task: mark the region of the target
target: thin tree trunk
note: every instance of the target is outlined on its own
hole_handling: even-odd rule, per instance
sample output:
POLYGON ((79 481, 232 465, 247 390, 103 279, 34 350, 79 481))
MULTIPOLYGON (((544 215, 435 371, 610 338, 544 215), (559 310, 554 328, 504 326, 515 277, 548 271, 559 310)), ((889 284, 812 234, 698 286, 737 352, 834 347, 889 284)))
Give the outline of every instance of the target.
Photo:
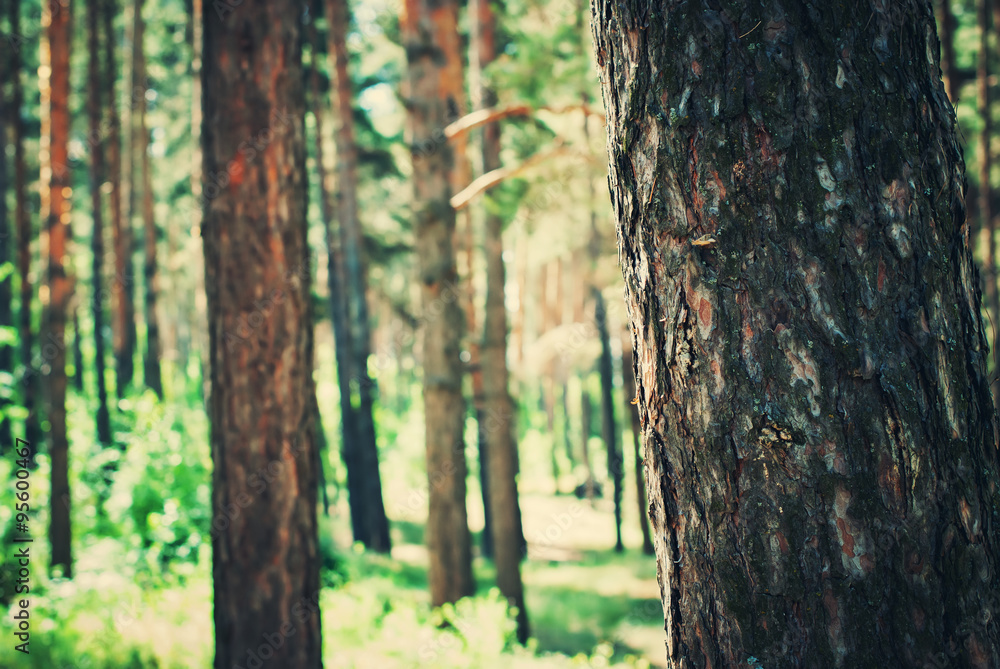
MULTIPOLYGON (((139 155, 143 194, 142 211, 144 238, 144 314, 146 325, 146 348, 144 356, 144 383, 162 400, 163 394, 160 364, 161 349, 159 323, 157 313, 158 283, 157 270, 157 229, 154 218, 154 202, 149 151, 149 133, 146 120, 147 103, 145 94, 138 96, 137 140, 136 151, 139 155)), ((145 62, 143 0, 135 0, 134 30, 136 78, 145 84, 147 75, 145 62)))
MULTIPOLYGON (((995 251, 996 247, 996 227, 991 205, 991 186, 990 179, 992 160, 992 122, 989 83, 990 72, 989 61, 992 54, 990 47, 990 0, 977 0, 977 17, 980 35, 980 52, 977 57, 977 105, 982 125, 979 140, 979 201, 981 234, 983 241, 983 267, 985 278, 985 299, 992 323, 990 349, 995 364, 999 360, 997 351, 1000 344, 1000 297, 998 293, 995 251)), ((992 389, 995 410, 1000 412, 1000 389, 995 383, 992 389)), ((994 377, 1000 377, 1000 370, 994 368, 994 377)))
POLYGON ((202 137, 205 175, 227 171, 231 179, 204 208, 203 229, 209 321, 212 388, 209 399, 213 464, 213 566, 216 669, 269 663, 291 669, 317 669, 322 666, 317 508, 317 461, 313 395, 313 332, 309 310, 310 271, 307 238, 303 75, 301 67, 302 41, 299 4, 288 0, 244 0, 238 8, 204 13, 203 111, 205 123, 202 137))
POLYGON ((587 499, 593 504, 595 493, 595 481, 594 472, 590 455, 589 441, 592 430, 592 415, 593 409, 590 393, 586 386, 586 377, 581 380, 581 422, 582 456, 587 476, 584 486, 587 499))
POLYGON ((561 406, 563 417, 563 431, 565 454, 570 465, 571 471, 575 468, 576 463, 576 459, 573 446, 573 439, 571 429, 572 425, 569 410, 569 398, 568 383, 565 379, 561 385, 561 406))
MULTIPOLYGON (((488 421, 485 431, 489 478, 489 497, 498 588, 511 606, 516 609, 517 637, 522 644, 526 643, 530 633, 520 569, 524 545, 517 486, 518 461, 516 435, 516 410, 509 393, 509 372, 507 366, 507 316, 505 296, 506 276, 503 255, 503 219, 489 206, 486 211, 484 248, 486 257, 487 287, 482 348, 484 411, 488 421)), ((495 59, 495 20, 489 0, 469 0, 470 29, 474 44, 471 54, 480 105, 492 105, 496 95, 481 76, 481 70, 495 59)), ((500 168, 500 127, 496 122, 482 127, 482 168, 484 173, 500 168)))
MULTIPOLYGON (((434 36, 442 31, 456 30, 457 6, 450 0, 442 3, 417 0, 405 4, 401 19, 402 41, 407 54, 408 137, 414 164, 413 174, 414 194, 413 210, 420 287, 425 318, 423 345, 423 385, 429 502, 427 540, 430 557, 429 580, 433 607, 473 594, 474 585, 471 567, 471 542, 466 513, 466 466, 463 435, 465 407, 462 391, 462 365, 460 356, 464 318, 459 304, 454 246, 455 214, 450 205, 449 177, 452 163, 452 150, 436 136, 447 125, 451 103, 443 91, 454 90, 447 81, 446 58, 434 36)), ((494 518, 494 537, 498 528, 494 518)))
POLYGON ((119 397, 123 397, 135 378, 135 354, 137 347, 137 334, 135 300, 135 285, 133 226, 135 207, 135 187, 136 119, 135 108, 145 93, 145 79, 140 77, 137 59, 141 56, 136 44, 137 2, 126 3, 125 14, 125 40, 129 50, 129 58, 123 59, 128 65, 128 74, 124 79, 128 85, 121 126, 124 149, 121 153, 120 195, 119 200, 122 208, 121 223, 115 239, 115 254, 116 274, 121 277, 122 284, 119 292, 120 306, 117 316, 121 336, 120 347, 116 349, 116 391, 119 397))
POLYGON ((354 540, 367 545, 368 530, 363 513, 363 493, 362 476, 358 461, 357 415, 351 400, 351 367, 350 334, 347 330, 347 319, 340 242, 334 226, 335 219, 326 169, 324 145, 324 114, 319 82, 319 55, 322 45, 314 22, 310 21, 307 27, 312 48, 312 59, 310 63, 311 110, 315 121, 314 145, 319 186, 321 214, 323 218, 328 255, 327 275, 338 382, 341 425, 341 455, 347 472, 348 501, 354 540))
POLYGON ((601 389, 602 433, 606 448, 608 469, 613 485, 613 494, 616 535, 615 552, 622 552, 624 548, 622 541, 622 494, 624 474, 622 445, 618 433, 614 409, 613 386, 613 364, 610 346, 610 336, 605 304, 602 293, 596 287, 594 291, 595 311, 595 319, 601 344, 601 352, 598 364, 601 389))
POLYGON ((87 108, 89 119, 90 138, 89 147, 91 159, 90 172, 91 205, 93 222, 92 237, 92 265, 91 290, 95 348, 94 368, 97 399, 96 425, 97 439, 103 445, 111 445, 112 437, 105 376, 104 299, 103 281, 104 235, 101 191, 104 180, 104 143, 102 137, 102 116, 101 97, 102 83, 100 61, 99 27, 102 13, 98 0, 87 0, 88 40, 88 93, 87 108))
MULTIPOLYGON (((26 164, 24 148, 25 130, 21 111, 24 103, 24 93, 21 74, 22 64, 21 51, 15 48, 10 55, 12 86, 12 117, 14 152, 15 221, 18 238, 17 264, 20 281, 20 295, 18 321, 21 362, 25 371, 22 380, 22 402, 26 413, 24 435, 29 444, 30 462, 34 465, 34 458, 43 436, 41 430, 38 408, 39 379, 34 360, 34 331, 32 321, 33 285, 31 279, 31 243, 33 236, 31 219, 28 213, 26 164)), ((12 35, 20 35, 20 2, 9 2, 9 22, 12 35)), ((44 105, 41 116, 45 117, 44 105)))
POLYGON ((994 615, 1000 584, 1000 498, 995 418, 986 369, 987 346, 963 200, 964 166, 937 61, 935 28, 930 3, 907 0, 877 6, 867 3, 786 2, 762 14, 739 5, 691 6, 659 1, 646 7, 596 0, 593 27, 608 116, 610 180, 638 368, 638 392, 669 664, 674 667, 995 667, 1000 661, 1000 625, 994 615))
POLYGON ((954 44, 955 18, 951 5, 952 0, 936 0, 937 10, 937 18, 940 29, 941 57, 941 68, 946 92, 953 105, 958 105, 958 97, 959 83, 956 74, 957 70, 954 44))
POLYGON ((643 553, 647 555, 654 555, 654 549, 651 537, 648 519, 648 508, 644 470, 641 445, 641 427, 635 398, 636 394, 635 365, 630 332, 626 326, 621 333, 622 355, 622 374, 624 394, 626 400, 625 407, 626 415, 629 416, 632 436, 635 467, 634 471, 638 512, 638 519, 643 538, 643 553))
MULTIPOLYGON (((11 244, 12 240, 6 197, 9 189, 9 178, 6 149, 8 137, 7 132, 8 122, 12 119, 6 99, 6 86, 13 74, 10 63, 6 61, 0 69, 0 96, 0 201, 0 265, 10 262, 12 254, 11 244)), ((14 326, 12 276, 9 274, 0 280, 0 326, 9 328, 14 326)), ((8 408, 12 404, 9 398, 1 398, 0 403, 0 453, 4 452, 13 445, 14 440, 8 408)), ((0 347, 0 371, 9 374, 14 372, 14 348, 7 345, 0 347)))
POLYGON ((338 213, 342 246, 348 320, 347 324, 352 343, 352 376, 356 379, 359 403, 356 411, 357 453, 362 497, 360 501, 365 532, 365 547, 387 554, 391 549, 388 521, 384 510, 377 444, 373 413, 375 384, 368 371, 371 343, 369 312, 367 301, 367 276, 357 198, 357 148, 353 129, 352 85, 348 70, 349 62, 346 35, 350 19, 348 0, 327 0, 327 22, 330 27, 329 46, 336 123, 335 136, 337 161, 338 213))
POLYGON ((48 162, 43 159, 42 174, 50 177, 43 188, 42 211, 48 234, 48 304, 45 332, 42 337, 42 353, 50 367, 48 386, 49 451, 51 466, 49 538, 51 546, 51 567, 60 568, 65 577, 72 577, 71 525, 70 520, 71 503, 68 474, 68 446, 66 416, 67 377, 66 372, 65 337, 67 314, 72 297, 73 285, 64 262, 69 231, 70 201, 64 194, 70 186, 68 147, 70 122, 68 104, 70 89, 69 73, 72 4, 46 3, 43 7, 42 25, 47 27, 40 51, 42 71, 49 75, 40 77, 43 146, 48 143, 48 162))
POLYGON ((79 317, 78 305, 74 300, 71 307, 72 311, 73 337, 72 342, 73 366, 74 371, 72 379, 74 389, 81 394, 84 392, 84 363, 82 343, 83 339, 79 317))

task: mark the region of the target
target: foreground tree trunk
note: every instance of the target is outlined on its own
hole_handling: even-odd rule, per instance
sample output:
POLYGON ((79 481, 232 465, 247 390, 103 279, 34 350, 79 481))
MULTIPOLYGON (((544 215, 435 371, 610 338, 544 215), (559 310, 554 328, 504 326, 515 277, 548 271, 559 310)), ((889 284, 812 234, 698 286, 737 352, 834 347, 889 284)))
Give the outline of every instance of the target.
POLYGON ((995 612, 1000 588, 1000 501, 994 415, 985 367, 986 343, 963 200, 964 168, 938 66, 937 41, 930 3, 916 0, 882 3, 777 2, 766 5, 656 2, 646 7, 596 0, 593 25, 608 117, 611 187, 638 366, 638 392, 669 663, 671 667, 995 667, 1000 661, 1000 629, 995 612))
POLYGON ((352 446, 355 469, 356 484, 350 487, 352 514, 358 511, 360 526, 354 526, 355 535, 367 548, 387 554, 391 548, 388 523, 383 502, 376 434, 373 415, 375 384, 368 371, 371 343, 367 294, 367 275, 357 197, 357 149, 353 127, 352 84, 348 72, 347 29, 350 19, 347 0, 327 0, 326 6, 334 104, 336 121, 335 134, 338 200, 337 211, 341 245, 342 275, 346 298, 347 331, 350 343, 352 386, 357 385, 358 403, 355 412, 356 443, 352 446))
POLYGON ((216 669, 261 665, 313 669, 321 666, 317 524, 317 461, 313 405, 313 342, 309 311, 309 256, 306 235, 306 189, 303 80, 301 62, 300 4, 291 0, 245 0, 237 9, 204 12, 203 113, 204 174, 229 174, 226 186, 208 185, 203 227, 208 303, 212 384, 209 405, 213 462, 213 566, 216 669))
MULTIPOLYGON (((503 255, 503 220, 491 206, 486 211, 484 248, 486 259, 487 287, 482 346, 480 350, 483 382, 483 404, 485 423, 481 428, 486 441, 489 505, 498 588, 509 604, 517 610, 517 637, 522 644, 529 638, 529 627, 520 569, 523 539, 517 487, 518 457, 515 432, 517 424, 515 406, 509 392, 509 373, 507 365, 507 315, 505 297, 506 276, 503 255)), ((495 19, 488 0, 469 0, 470 23, 477 33, 475 55, 477 73, 495 59, 495 19)), ((497 122, 485 125, 482 132, 482 154, 483 174, 500 168, 500 129, 497 122)), ((478 96, 484 105, 493 103, 494 92, 477 76, 481 89, 478 96)))
MULTIPOLYGON (((27 173, 24 147, 25 129, 21 111, 24 101, 24 92, 21 75, 22 64, 21 51, 15 48, 10 55, 12 87, 12 121, 14 149, 14 176, 13 180, 15 204, 14 216, 18 242, 17 263, 20 282, 18 324, 20 347, 20 357, 24 372, 22 379, 22 403, 26 413, 24 435, 27 440, 32 464, 42 437, 38 408, 39 379, 34 359, 34 330, 32 322, 33 285, 31 279, 31 242, 33 238, 31 219, 28 212, 27 173)), ((9 23, 12 35, 20 35, 20 2, 10 2, 9 7, 9 23)))
MULTIPOLYGON (((146 348, 143 358, 144 382, 161 400, 163 396, 160 362, 161 351, 159 322, 157 312, 158 281, 157 276, 157 230, 154 217, 154 204, 149 149, 149 132, 146 120, 147 103, 144 89, 137 97, 136 152, 140 161, 142 188, 142 213, 144 237, 144 311, 146 330, 146 348)), ((134 22, 135 76, 145 89, 147 77, 144 42, 143 0, 136 0, 134 22)))
POLYGON ((42 214, 48 233, 48 305, 42 337, 42 355, 50 367, 48 385, 49 452, 51 463, 50 522, 51 566, 61 568, 64 576, 72 577, 72 564, 70 511, 71 503, 68 475, 68 444, 66 418, 66 397, 67 389, 65 332, 73 285, 64 263, 70 216, 70 176, 68 150, 70 122, 68 105, 70 85, 71 4, 47 3, 43 6, 42 24, 46 29, 46 38, 40 49, 42 71, 50 74, 40 77, 42 116, 42 146, 48 145, 48 161, 42 160, 43 189, 42 214))
POLYGON ((427 540, 430 557, 429 580, 433 607, 473 594, 474 585, 471 567, 471 542, 466 513, 466 465, 463 434, 465 414, 460 353, 464 319, 459 303, 454 239, 455 213, 450 204, 449 176, 453 152, 441 135, 449 119, 449 105, 455 103, 446 96, 446 57, 435 38, 443 25, 455 27, 457 8, 451 0, 415 0, 405 3, 400 21, 403 44, 407 54, 408 139, 414 166, 413 172, 416 249, 424 315, 423 340, 423 386, 429 502, 427 540))
POLYGON ((101 16, 99 0, 87 0, 88 44, 88 92, 87 109, 89 120, 90 182, 93 225, 92 234, 92 270, 91 303, 94 326, 95 357, 94 368, 97 398, 96 429, 98 441, 103 445, 111 445, 112 437, 105 376, 105 353, 103 292, 104 229, 101 191, 104 179, 104 143, 102 138, 101 77, 99 39, 99 27, 101 16))

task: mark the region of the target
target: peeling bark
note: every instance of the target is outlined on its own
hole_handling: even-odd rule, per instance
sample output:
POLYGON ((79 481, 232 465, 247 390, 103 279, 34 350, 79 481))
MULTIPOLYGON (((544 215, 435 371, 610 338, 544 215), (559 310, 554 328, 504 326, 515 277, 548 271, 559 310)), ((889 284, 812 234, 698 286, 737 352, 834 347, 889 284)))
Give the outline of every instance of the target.
POLYGON ((995 667, 1000 661, 1000 631, 995 614, 998 573, 1000 505, 994 414, 987 379, 977 271, 971 258, 963 192, 964 166, 956 140, 953 113, 940 80, 937 37, 929 1, 771 2, 618 3, 596 0, 593 25, 608 118, 611 193, 635 346, 648 489, 670 667, 897 667, 932 666, 995 667))

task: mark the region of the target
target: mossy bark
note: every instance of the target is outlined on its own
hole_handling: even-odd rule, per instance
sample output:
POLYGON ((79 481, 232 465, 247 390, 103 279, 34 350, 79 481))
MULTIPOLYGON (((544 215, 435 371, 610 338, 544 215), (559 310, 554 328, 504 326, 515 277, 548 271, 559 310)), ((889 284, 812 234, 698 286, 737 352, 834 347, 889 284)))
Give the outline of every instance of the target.
POLYGON ((929 2, 651 2, 595 0, 594 31, 608 117, 610 181, 634 340, 649 497, 670 667, 829 667, 998 666, 1000 645, 996 611, 999 506, 995 419, 986 371, 986 342, 965 216, 964 167, 955 136, 954 115, 941 82, 934 19, 929 2))

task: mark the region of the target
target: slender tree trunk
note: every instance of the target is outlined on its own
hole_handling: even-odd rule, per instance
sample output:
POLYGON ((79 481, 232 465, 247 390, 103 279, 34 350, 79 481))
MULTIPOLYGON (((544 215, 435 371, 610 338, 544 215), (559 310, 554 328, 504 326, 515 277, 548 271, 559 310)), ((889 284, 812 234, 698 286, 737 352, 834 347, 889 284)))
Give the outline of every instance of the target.
POLYGON ((622 345, 622 369, 623 387, 626 400, 625 411, 630 420, 632 436, 635 467, 635 481, 639 523, 643 538, 643 553, 647 555, 654 555, 654 549, 651 537, 648 519, 648 508, 644 470, 640 437, 641 429, 638 411, 635 405, 636 389, 634 358, 632 347, 631 334, 627 327, 622 329, 621 341, 622 345))
POLYGON ((471 542, 466 513, 466 466, 463 434, 465 411, 460 353, 464 320, 459 304, 454 244, 455 214, 450 205, 449 177, 452 163, 452 149, 438 138, 449 118, 449 100, 444 92, 452 89, 446 80, 446 57, 435 37, 442 30, 455 30, 457 9, 452 1, 436 2, 414 0, 405 4, 401 18, 402 41, 407 54, 408 138, 413 159, 414 221, 419 278, 425 319, 423 342, 423 387, 429 499, 427 540, 430 557, 429 580, 433 607, 473 594, 474 585, 471 567, 471 542))
POLYGON ((356 450, 362 497, 359 501, 365 530, 363 540, 367 548, 387 554, 391 549, 388 523, 383 502, 377 443, 373 413, 375 384, 368 371, 371 343, 369 312, 367 301, 367 276, 357 198, 357 149, 353 128, 352 85, 348 70, 349 62, 346 35, 350 19, 348 0, 327 0, 327 22, 330 27, 329 42, 334 103, 336 115, 335 141, 337 154, 338 215, 342 246, 348 320, 347 324, 352 343, 352 375, 356 380, 359 403, 356 412, 357 446, 356 450))
POLYGON ((594 291, 595 311, 595 319, 601 344, 601 352, 598 364, 601 390, 602 432, 607 454, 607 463, 609 474, 612 480, 616 534, 615 552, 622 552, 624 548, 622 541, 622 494, 624 474, 622 445, 618 435, 613 396, 613 364, 610 346, 610 337, 605 304, 602 293, 596 287, 594 291))
MULTIPOLYGON (((484 412, 487 418, 485 433, 489 478, 489 497, 498 588, 511 606, 517 609, 517 637, 522 644, 526 643, 530 633, 520 569, 523 552, 523 536, 517 486, 518 465, 516 435, 516 410, 509 393, 509 374, 507 366, 507 316, 505 296, 506 276, 503 255, 503 220, 492 207, 487 207, 484 245, 486 260, 487 283, 486 304, 481 355, 483 370, 484 412)), ((489 0, 470 0, 468 7, 474 47, 471 51, 480 105, 493 105, 495 94, 481 76, 481 70, 495 59, 495 20, 489 0)), ((482 169, 484 173, 500 168, 500 126, 492 122, 482 129, 482 169)))
POLYGON ((953 105, 957 105, 959 87, 958 82, 955 50, 954 46, 955 18, 951 5, 953 0, 936 0, 938 21, 940 28, 941 58, 941 66, 946 92, 953 105))
POLYGON ((237 7, 204 13, 203 114, 204 174, 228 173, 231 179, 204 208, 203 228, 210 337, 211 378, 210 409, 213 464, 213 566, 216 669, 258 665, 263 657, 273 665, 295 669, 316 669, 322 666, 317 527, 317 460, 313 403, 313 333, 309 311, 309 252, 307 242, 304 106, 300 4, 289 0, 245 0, 237 7))
MULTIPOLYGON (((21 113, 24 102, 24 94, 21 74, 22 64, 21 51, 15 48, 10 55, 12 87, 12 119, 14 150, 14 177, 15 209, 14 216, 18 239, 17 262, 20 281, 20 293, 18 323, 20 346, 20 356, 24 371, 21 384, 23 405, 26 414, 24 431, 25 439, 29 442, 30 462, 34 464, 34 457, 43 437, 41 430, 38 408, 39 379, 34 359, 34 334, 32 308, 34 290, 31 278, 31 243, 33 236, 31 221, 28 211, 26 162, 24 149, 25 129, 21 113)), ((9 23, 12 35, 20 35, 20 2, 9 2, 9 23)), ((43 119, 45 112, 44 106, 42 112, 43 119)))
POLYGON ((83 341, 83 335, 80 324, 78 306, 74 300, 71 307, 72 311, 73 337, 72 342, 73 366, 74 372, 72 377, 74 389, 81 394, 84 392, 84 363, 82 343, 83 341))
POLYGON ((100 64, 99 26, 102 14, 99 0, 87 0, 88 40, 88 94, 87 107, 90 133, 89 150, 91 158, 90 173, 91 204, 93 221, 92 238, 92 309, 94 328, 95 354, 94 368, 97 399, 96 428, 98 441, 104 445, 111 445, 112 437, 105 376, 105 362, 103 266, 104 250, 103 206, 101 192, 104 180, 104 154, 105 148, 102 135, 102 115, 101 98, 102 82, 100 64))
POLYGON ((1000 661, 1000 627, 994 615, 1000 584, 1000 499, 995 417, 987 381, 985 335, 963 199, 964 167, 937 61, 937 40, 930 2, 781 2, 761 11, 742 5, 619 4, 596 0, 593 27, 608 116, 610 181, 638 367, 638 396, 650 482, 650 506, 671 667, 941 667, 995 667, 1000 661))
MULTIPOLYGON (((980 36, 979 51, 977 58, 977 105, 982 125, 979 137, 979 194, 980 225, 984 256, 985 300, 992 324, 990 350, 995 364, 999 360, 997 351, 1000 344, 1000 297, 998 293, 995 251, 996 247, 995 221, 991 208, 992 193, 990 179, 992 160, 991 140, 993 135, 989 86, 990 69, 989 64, 992 53, 990 46, 990 0, 977 0, 977 18, 980 36)), ((994 409, 1000 412, 1000 388, 993 386, 994 409)), ((994 378, 1000 378, 1000 369, 994 369, 994 378)))
MULTIPOLYGON (((149 133, 146 120, 147 103, 145 93, 138 97, 137 121, 136 125, 137 139, 136 152, 139 156, 143 196, 142 203, 142 212, 144 236, 144 314, 146 325, 146 349, 144 357, 144 382, 161 400, 163 396, 160 362, 161 351, 159 323, 157 313, 158 284, 157 267, 157 229, 154 217, 154 202, 149 151, 149 133)), ((145 62, 143 0, 135 0, 134 30, 136 75, 137 81, 146 82, 147 75, 145 62)))
POLYGON ((41 71, 49 74, 40 78, 42 113, 42 146, 48 148, 48 160, 42 162, 42 176, 48 176, 48 183, 43 186, 42 211, 48 234, 48 306, 42 348, 42 353, 50 367, 48 383, 49 454, 51 471, 49 536, 51 547, 51 567, 60 568, 65 577, 72 577, 71 525, 70 520, 71 502, 68 475, 68 446, 66 416, 67 377, 66 372, 65 337, 67 314, 72 297, 73 285, 64 262, 69 231, 70 201, 66 194, 70 186, 68 147, 70 122, 68 104, 70 88, 69 74, 71 34, 71 4, 47 3, 43 5, 42 25, 46 26, 45 39, 41 47, 41 71))
POLYGON ((563 417, 563 433, 565 454, 570 465, 571 471, 575 468, 576 460, 573 445, 573 439, 571 431, 571 420, 569 410, 569 398, 568 383, 565 379, 561 385, 561 406, 563 417))
POLYGON ((126 43, 129 50, 128 65, 128 75, 123 79, 129 84, 122 116, 123 140, 126 145, 122 153, 119 200, 122 208, 122 221, 115 240, 116 272, 121 278, 120 305, 117 315, 121 336, 120 347, 116 349, 116 391, 119 397, 123 397, 135 378, 135 354, 137 347, 137 334, 135 300, 136 279, 134 265, 133 225, 135 208, 135 160, 137 140, 135 108, 145 96, 145 78, 140 73, 140 52, 136 43, 137 19, 137 2, 126 3, 125 17, 126 43))
POLYGON ((311 108, 315 123, 314 148, 315 148, 321 212, 323 219, 328 255, 327 273, 340 402, 341 434, 341 456, 346 467, 349 506, 354 540, 367 545, 368 530, 363 513, 364 491, 358 457, 357 416, 351 398, 351 366, 350 335, 348 331, 340 241, 334 226, 335 219, 324 155, 324 114, 319 82, 319 54, 322 46, 314 22, 310 21, 307 27, 312 47, 312 56, 310 72, 311 108))
MULTIPOLYGON (((0 111, 0 201, 0 264, 5 264, 13 260, 11 245, 13 240, 11 232, 6 198, 9 187, 9 176, 6 149, 8 138, 7 132, 8 122, 12 119, 6 98, 6 83, 12 78, 11 63, 5 62, 0 69, 0 111)), ((12 276, 9 274, 0 280, 0 326, 9 328, 14 326, 12 276)), ((0 401, 0 453, 5 452, 14 442, 13 434, 8 408, 12 403, 9 399, 3 397, 0 401)), ((14 350, 12 346, 0 346, 0 371, 9 374, 14 372, 14 350)))
POLYGON ((587 499, 593 503, 595 492, 595 480, 593 467, 590 455, 589 441, 592 431, 592 415, 593 411, 591 395, 586 386, 586 378, 582 378, 581 383, 581 422, 582 456, 587 476, 584 486, 587 499))

